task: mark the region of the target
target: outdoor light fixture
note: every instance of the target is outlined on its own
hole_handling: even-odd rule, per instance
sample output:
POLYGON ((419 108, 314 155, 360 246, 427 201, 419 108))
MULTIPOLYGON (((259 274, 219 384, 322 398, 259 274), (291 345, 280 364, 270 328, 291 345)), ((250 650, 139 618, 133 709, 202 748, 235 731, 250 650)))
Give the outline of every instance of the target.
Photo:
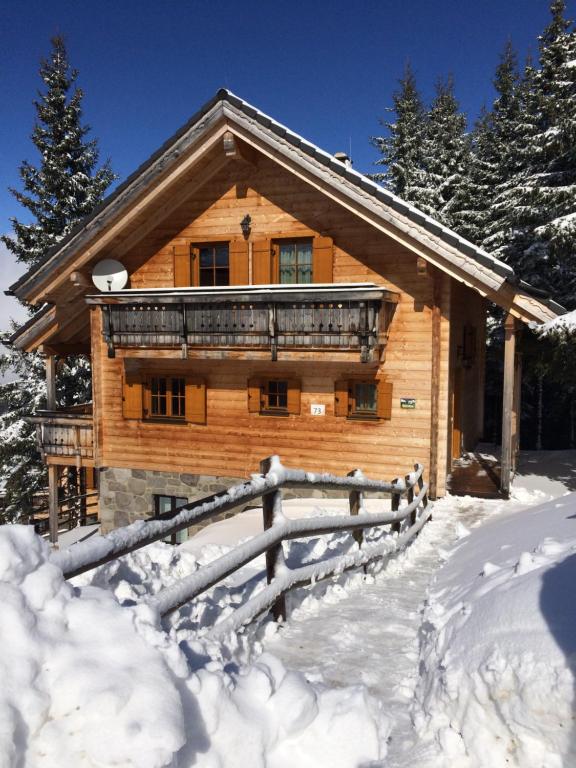
POLYGON ((240 224, 243 236, 246 240, 249 236, 251 231, 251 218, 249 214, 246 214, 242 220, 240 224))

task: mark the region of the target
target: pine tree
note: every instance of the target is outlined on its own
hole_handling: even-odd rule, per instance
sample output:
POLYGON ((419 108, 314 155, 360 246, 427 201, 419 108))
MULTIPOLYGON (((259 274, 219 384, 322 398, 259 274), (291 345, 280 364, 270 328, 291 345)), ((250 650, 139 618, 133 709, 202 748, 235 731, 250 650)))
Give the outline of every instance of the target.
POLYGON ((427 207, 428 197, 424 181, 425 176, 423 147, 426 119, 426 113, 417 86, 415 76, 410 66, 407 65, 403 77, 399 80, 400 88, 393 95, 393 107, 386 110, 397 117, 394 121, 380 121, 387 132, 385 136, 372 137, 371 142, 383 156, 374 163, 379 166, 383 166, 384 170, 371 175, 374 180, 382 182, 388 189, 405 200, 413 203, 419 207, 427 207))
POLYGON ((83 92, 75 86, 78 73, 70 68, 63 39, 55 36, 52 40, 52 51, 49 60, 42 61, 39 74, 46 88, 34 102, 38 116, 31 137, 42 161, 38 167, 25 160, 19 168, 24 191, 10 190, 21 205, 28 210, 34 219, 32 223, 24 223, 15 218, 11 219, 15 237, 2 236, 2 240, 18 260, 31 266, 39 261, 81 219, 92 211, 114 178, 108 163, 97 169, 98 159, 97 141, 84 139, 91 128, 81 123, 83 92))
POLYGON ((446 225, 452 227, 463 202, 459 196, 468 172, 470 153, 470 142, 466 132, 466 116, 459 111, 459 106, 455 96, 453 79, 450 75, 446 80, 439 80, 436 86, 436 94, 428 113, 424 142, 424 163, 426 171, 426 186, 428 193, 428 208, 427 212, 446 225))
MULTIPOLYGON (((11 190, 15 197, 31 214, 32 223, 25 223, 12 218, 14 237, 4 236, 2 240, 19 261, 30 267, 37 263, 86 215, 96 206, 114 177, 108 163, 98 168, 97 141, 85 139, 90 127, 81 124, 83 91, 74 86, 78 73, 70 68, 63 39, 58 36, 52 40, 50 60, 41 62, 40 74, 45 89, 36 102, 37 119, 31 138, 40 155, 40 163, 37 167, 26 161, 19 167, 24 191, 11 190)), ((0 359, 0 378, 10 372, 0 385, 0 486, 4 486, 9 519, 16 519, 31 508, 33 495, 45 484, 45 471, 35 440, 34 428, 24 418, 46 404, 44 363, 39 355, 23 353, 10 348, 0 359)), ((90 372, 87 358, 77 357, 59 360, 59 386, 56 403, 63 407, 90 399, 90 372)))

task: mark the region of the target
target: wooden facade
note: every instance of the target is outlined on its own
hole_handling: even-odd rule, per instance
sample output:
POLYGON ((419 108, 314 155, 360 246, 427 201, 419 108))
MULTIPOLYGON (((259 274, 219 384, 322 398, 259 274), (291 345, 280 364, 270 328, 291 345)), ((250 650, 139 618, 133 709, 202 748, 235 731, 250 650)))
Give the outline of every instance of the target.
POLYGON ((363 190, 365 183, 301 150, 255 119, 228 94, 175 141, 191 143, 148 182, 154 164, 137 174, 133 193, 130 185, 64 248, 57 268, 41 269, 15 291, 19 296, 52 301, 57 310, 20 334, 20 345, 54 354, 82 346, 90 348, 93 376, 93 425, 90 461, 97 467, 112 467, 242 478, 257 470, 261 457, 279 453, 286 465, 341 473, 356 464, 372 477, 396 477, 418 462, 430 469, 431 494, 443 496, 452 459, 473 447, 482 435, 486 302, 495 299, 519 320, 545 319, 556 314, 527 293, 519 292, 506 277, 506 268, 480 253, 475 260, 468 245, 416 212, 380 203, 363 190), (129 291, 97 295, 88 287, 90 267, 103 257, 120 259, 130 274, 129 291), (300 292, 282 280, 279 249, 287 243, 305 243, 307 278, 300 292), (225 243, 228 249, 224 285, 202 289, 201 256, 225 243), (377 405, 369 415, 354 406, 361 382, 376 384, 377 405), (157 384, 179 388, 168 411, 153 413, 157 384), (266 390, 266 381, 282 382, 286 393, 271 396, 266 390), (263 408, 265 397, 286 397, 282 408, 263 408))

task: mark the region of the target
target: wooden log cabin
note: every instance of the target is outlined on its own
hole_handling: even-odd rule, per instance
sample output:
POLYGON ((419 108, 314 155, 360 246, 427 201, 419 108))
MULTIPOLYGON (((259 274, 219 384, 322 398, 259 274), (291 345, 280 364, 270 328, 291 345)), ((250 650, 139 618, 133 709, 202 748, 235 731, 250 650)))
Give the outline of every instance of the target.
POLYGON ((515 277, 513 270, 352 169, 347 157, 327 154, 226 90, 222 90, 34 268, 10 288, 14 296, 44 308, 14 335, 12 342, 23 350, 38 350, 46 356, 49 412, 38 414, 40 442, 49 467, 53 504, 58 472, 69 463, 94 470, 100 492, 100 517, 105 530, 148 516, 171 512, 182 502, 257 471, 261 458, 277 452, 288 466, 344 473, 357 466, 376 479, 402 475, 417 461, 425 465, 433 497, 444 495, 453 460, 474 447, 482 434, 486 309, 490 301, 505 309, 506 327, 502 471, 502 491, 508 492, 517 443, 518 367, 514 346, 519 324, 546 322, 562 310, 515 277), (79 351, 91 355, 93 396, 90 412, 54 412, 54 359, 79 351), (95 266, 107 258, 121 262, 129 276, 128 288, 97 291, 90 280, 95 266))

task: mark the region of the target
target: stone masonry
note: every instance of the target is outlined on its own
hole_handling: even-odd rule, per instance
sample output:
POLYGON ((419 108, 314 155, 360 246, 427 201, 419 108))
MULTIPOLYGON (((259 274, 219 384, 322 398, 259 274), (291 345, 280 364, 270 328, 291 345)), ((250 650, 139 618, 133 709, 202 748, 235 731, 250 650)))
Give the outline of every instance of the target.
MULTIPOLYGON (((186 498, 190 501, 224 490, 234 484, 241 482, 238 478, 220 477, 173 472, 163 472, 151 470, 116 468, 105 468, 100 471, 100 487, 99 498, 101 529, 104 534, 115 528, 127 525, 137 520, 153 517, 154 511, 154 495, 162 495, 186 498)), ((212 521, 237 514, 237 510, 210 520, 212 521)), ((196 532, 191 528, 190 533, 196 532)))

